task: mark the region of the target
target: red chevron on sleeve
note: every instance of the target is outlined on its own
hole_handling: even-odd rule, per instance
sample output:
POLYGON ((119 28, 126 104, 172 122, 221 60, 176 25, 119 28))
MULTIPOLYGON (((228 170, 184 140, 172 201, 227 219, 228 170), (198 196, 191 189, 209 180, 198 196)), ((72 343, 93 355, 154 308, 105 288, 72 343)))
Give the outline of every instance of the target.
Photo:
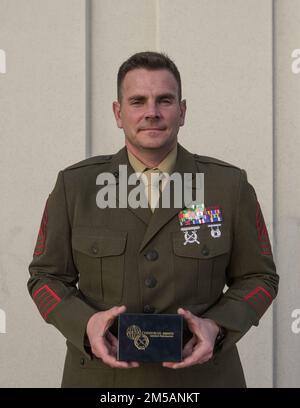
POLYGON ((259 312, 265 309, 271 304, 273 299, 271 295, 265 288, 261 287, 258 287, 246 295, 244 297, 245 300, 253 307, 259 312))
POLYGON ((36 244, 34 252, 34 256, 37 256, 41 255, 44 251, 46 243, 46 232, 48 220, 48 214, 47 201, 45 207, 43 214, 36 244))
POLYGON ((33 298, 42 316, 45 320, 51 311, 61 302, 61 298, 51 289, 50 289, 48 285, 45 284, 34 293, 33 298))
POLYGON ((262 254, 267 255, 272 255, 272 253, 271 246, 267 229, 264 220, 259 203, 257 201, 256 214, 256 227, 262 253, 262 254))

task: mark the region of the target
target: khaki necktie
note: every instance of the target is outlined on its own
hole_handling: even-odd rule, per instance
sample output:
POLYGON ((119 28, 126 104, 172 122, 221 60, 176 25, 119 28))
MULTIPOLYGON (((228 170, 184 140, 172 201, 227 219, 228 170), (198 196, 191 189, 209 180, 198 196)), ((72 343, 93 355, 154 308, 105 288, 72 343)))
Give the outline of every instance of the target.
POLYGON ((163 173, 157 168, 151 168, 153 169, 146 168, 143 173, 146 177, 147 179, 145 187, 147 189, 148 195, 148 199, 149 207, 153 213, 155 209, 158 205, 160 195, 162 186, 162 181, 163 173))

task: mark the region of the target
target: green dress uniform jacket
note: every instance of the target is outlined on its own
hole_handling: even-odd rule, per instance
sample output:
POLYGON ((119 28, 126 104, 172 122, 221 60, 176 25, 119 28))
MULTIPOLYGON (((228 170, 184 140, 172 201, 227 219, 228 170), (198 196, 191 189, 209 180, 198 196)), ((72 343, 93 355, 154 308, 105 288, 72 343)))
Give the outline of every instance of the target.
MULTIPOLYGON (((277 294, 279 277, 276 272, 267 231, 254 189, 247 181, 246 171, 216 159, 192 154, 178 144, 177 160, 174 171, 181 173, 204 173, 205 183, 205 207, 219 206, 222 212, 221 236, 214 238, 208 225, 202 225, 197 232, 198 242, 185 244, 184 234, 179 225, 178 214, 183 208, 157 208, 153 214, 149 208, 110 208, 100 209, 96 204, 96 195, 100 188, 96 184, 97 176, 105 171, 115 175, 118 187, 119 165, 128 165, 128 175, 134 171, 129 163, 126 146, 114 155, 93 157, 67 168, 59 173, 56 184, 46 203, 32 262, 29 267, 30 275, 28 289, 39 311, 46 322, 55 326, 67 340, 67 352, 62 383, 62 387, 245 387, 245 379, 235 343, 253 326, 257 324, 277 294), (129 313, 177 313, 178 307, 186 308, 199 317, 214 319, 226 331, 226 335, 211 360, 203 364, 176 370, 162 367, 160 363, 142 363, 139 368, 125 369, 111 368, 92 355, 86 335, 86 328, 89 318, 95 313, 124 303, 129 313)), ((185 341, 192 336, 185 324, 184 335, 185 341)), ((111 329, 116 335, 116 324, 111 329)))

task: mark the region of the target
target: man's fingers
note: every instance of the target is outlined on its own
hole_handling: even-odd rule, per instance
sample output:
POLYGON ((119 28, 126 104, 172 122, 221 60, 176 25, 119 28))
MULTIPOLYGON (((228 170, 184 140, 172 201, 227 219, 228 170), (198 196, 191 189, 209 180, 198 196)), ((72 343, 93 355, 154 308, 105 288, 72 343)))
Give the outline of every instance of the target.
POLYGON ((195 316, 188 310, 182 309, 184 308, 180 308, 177 310, 178 314, 179 314, 184 317, 185 321, 186 320, 189 327, 190 328, 195 325, 195 320, 196 316, 195 316))
POLYGON ((118 342, 116 338, 108 331, 107 334, 109 335, 105 338, 107 338, 107 347, 110 355, 112 355, 116 357, 117 355, 118 346, 118 342))
POLYGON ((193 322, 195 320, 196 316, 194 315, 188 310, 181 308, 180 307, 177 311, 177 313, 181 315, 189 322, 193 322))
POLYGON ((113 323, 116 317, 118 317, 118 316, 126 311, 126 306, 122 305, 123 306, 114 306, 113 308, 109 309, 106 311, 102 312, 105 317, 104 326, 104 333, 106 333, 106 332, 110 326, 112 326, 113 323))
POLYGON ((113 368, 135 368, 139 367, 139 363, 134 361, 132 362, 118 361, 116 358, 117 354, 118 340, 111 332, 107 331, 105 336, 101 337, 97 342, 92 348, 92 351, 94 355, 102 360, 106 364, 113 368))
POLYGON ((195 353, 194 353, 189 356, 185 358, 184 359, 183 361, 176 363, 171 363, 169 366, 173 368, 182 368, 193 365, 199 363, 199 359, 195 353))
POLYGON ((195 336, 193 336, 185 345, 182 352, 183 358, 184 358, 192 354, 194 346, 197 344, 197 340, 195 336))
POLYGON ((139 367, 139 363, 137 362, 132 362, 118 361, 115 357, 108 355, 106 355, 102 357, 102 361, 113 368, 135 368, 139 367))
POLYGON ((186 310, 182 308, 177 309, 177 313, 183 316, 187 323, 187 325, 191 332, 197 336, 200 340, 202 338, 201 333, 199 322, 200 319, 196 316, 192 314, 189 310, 186 310))
POLYGON ((115 318, 126 311, 126 306, 124 305, 120 306, 115 306, 110 309, 109 308, 106 312, 108 316, 108 318, 113 319, 115 318))
POLYGON ((101 358, 102 358, 103 355, 108 354, 108 351, 105 337, 103 336, 104 337, 99 337, 96 342, 91 343, 92 351, 92 352, 96 357, 101 358))
POLYGON ((196 364, 200 364, 203 363, 208 360, 208 357, 206 356, 201 359, 194 358, 196 357, 192 355, 191 355, 187 357, 182 361, 177 363, 169 362, 164 362, 163 365, 164 367, 177 369, 182 368, 188 367, 196 364))
POLYGON ((108 330, 106 333, 106 336, 107 338, 110 342, 112 346, 117 347, 118 345, 118 341, 116 337, 108 330))
MULTIPOLYGON (((186 349, 182 356, 184 357, 183 361, 177 363, 173 362, 164 362, 163 365, 164 367, 177 369, 178 368, 183 368, 197 364, 201 364, 207 361, 212 357, 213 351, 209 345, 208 344, 198 343, 193 349, 192 353, 190 355, 184 356, 186 355, 188 350, 186 349)), ((192 343, 190 343, 188 347, 190 347, 192 343)))
POLYGON ((101 353, 101 358, 104 363, 114 368, 135 368, 139 367, 139 363, 137 362, 132 362, 120 361, 116 359, 116 353, 117 349, 118 348, 115 347, 111 348, 106 348, 106 351, 103 353, 101 353))

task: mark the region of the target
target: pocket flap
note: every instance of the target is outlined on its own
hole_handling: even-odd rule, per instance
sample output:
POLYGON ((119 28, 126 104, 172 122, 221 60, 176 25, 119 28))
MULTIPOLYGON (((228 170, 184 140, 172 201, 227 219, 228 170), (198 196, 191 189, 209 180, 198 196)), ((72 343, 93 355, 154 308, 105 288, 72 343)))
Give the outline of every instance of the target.
POLYGON ((115 231, 102 228, 98 230, 90 228, 77 228, 72 230, 72 246, 74 250, 84 253, 89 256, 94 257, 101 257, 119 255, 123 253, 125 249, 126 245, 127 237, 127 232, 121 231, 115 231))
POLYGON ((197 241, 200 243, 194 242, 186 242, 185 236, 183 231, 173 233, 173 249, 175 254, 179 256, 186 257, 194 258, 207 259, 215 257, 229 252, 230 248, 230 239, 228 231, 222 231, 220 238, 213 238, 208 230, 203 233, 197 235, 197 241))

